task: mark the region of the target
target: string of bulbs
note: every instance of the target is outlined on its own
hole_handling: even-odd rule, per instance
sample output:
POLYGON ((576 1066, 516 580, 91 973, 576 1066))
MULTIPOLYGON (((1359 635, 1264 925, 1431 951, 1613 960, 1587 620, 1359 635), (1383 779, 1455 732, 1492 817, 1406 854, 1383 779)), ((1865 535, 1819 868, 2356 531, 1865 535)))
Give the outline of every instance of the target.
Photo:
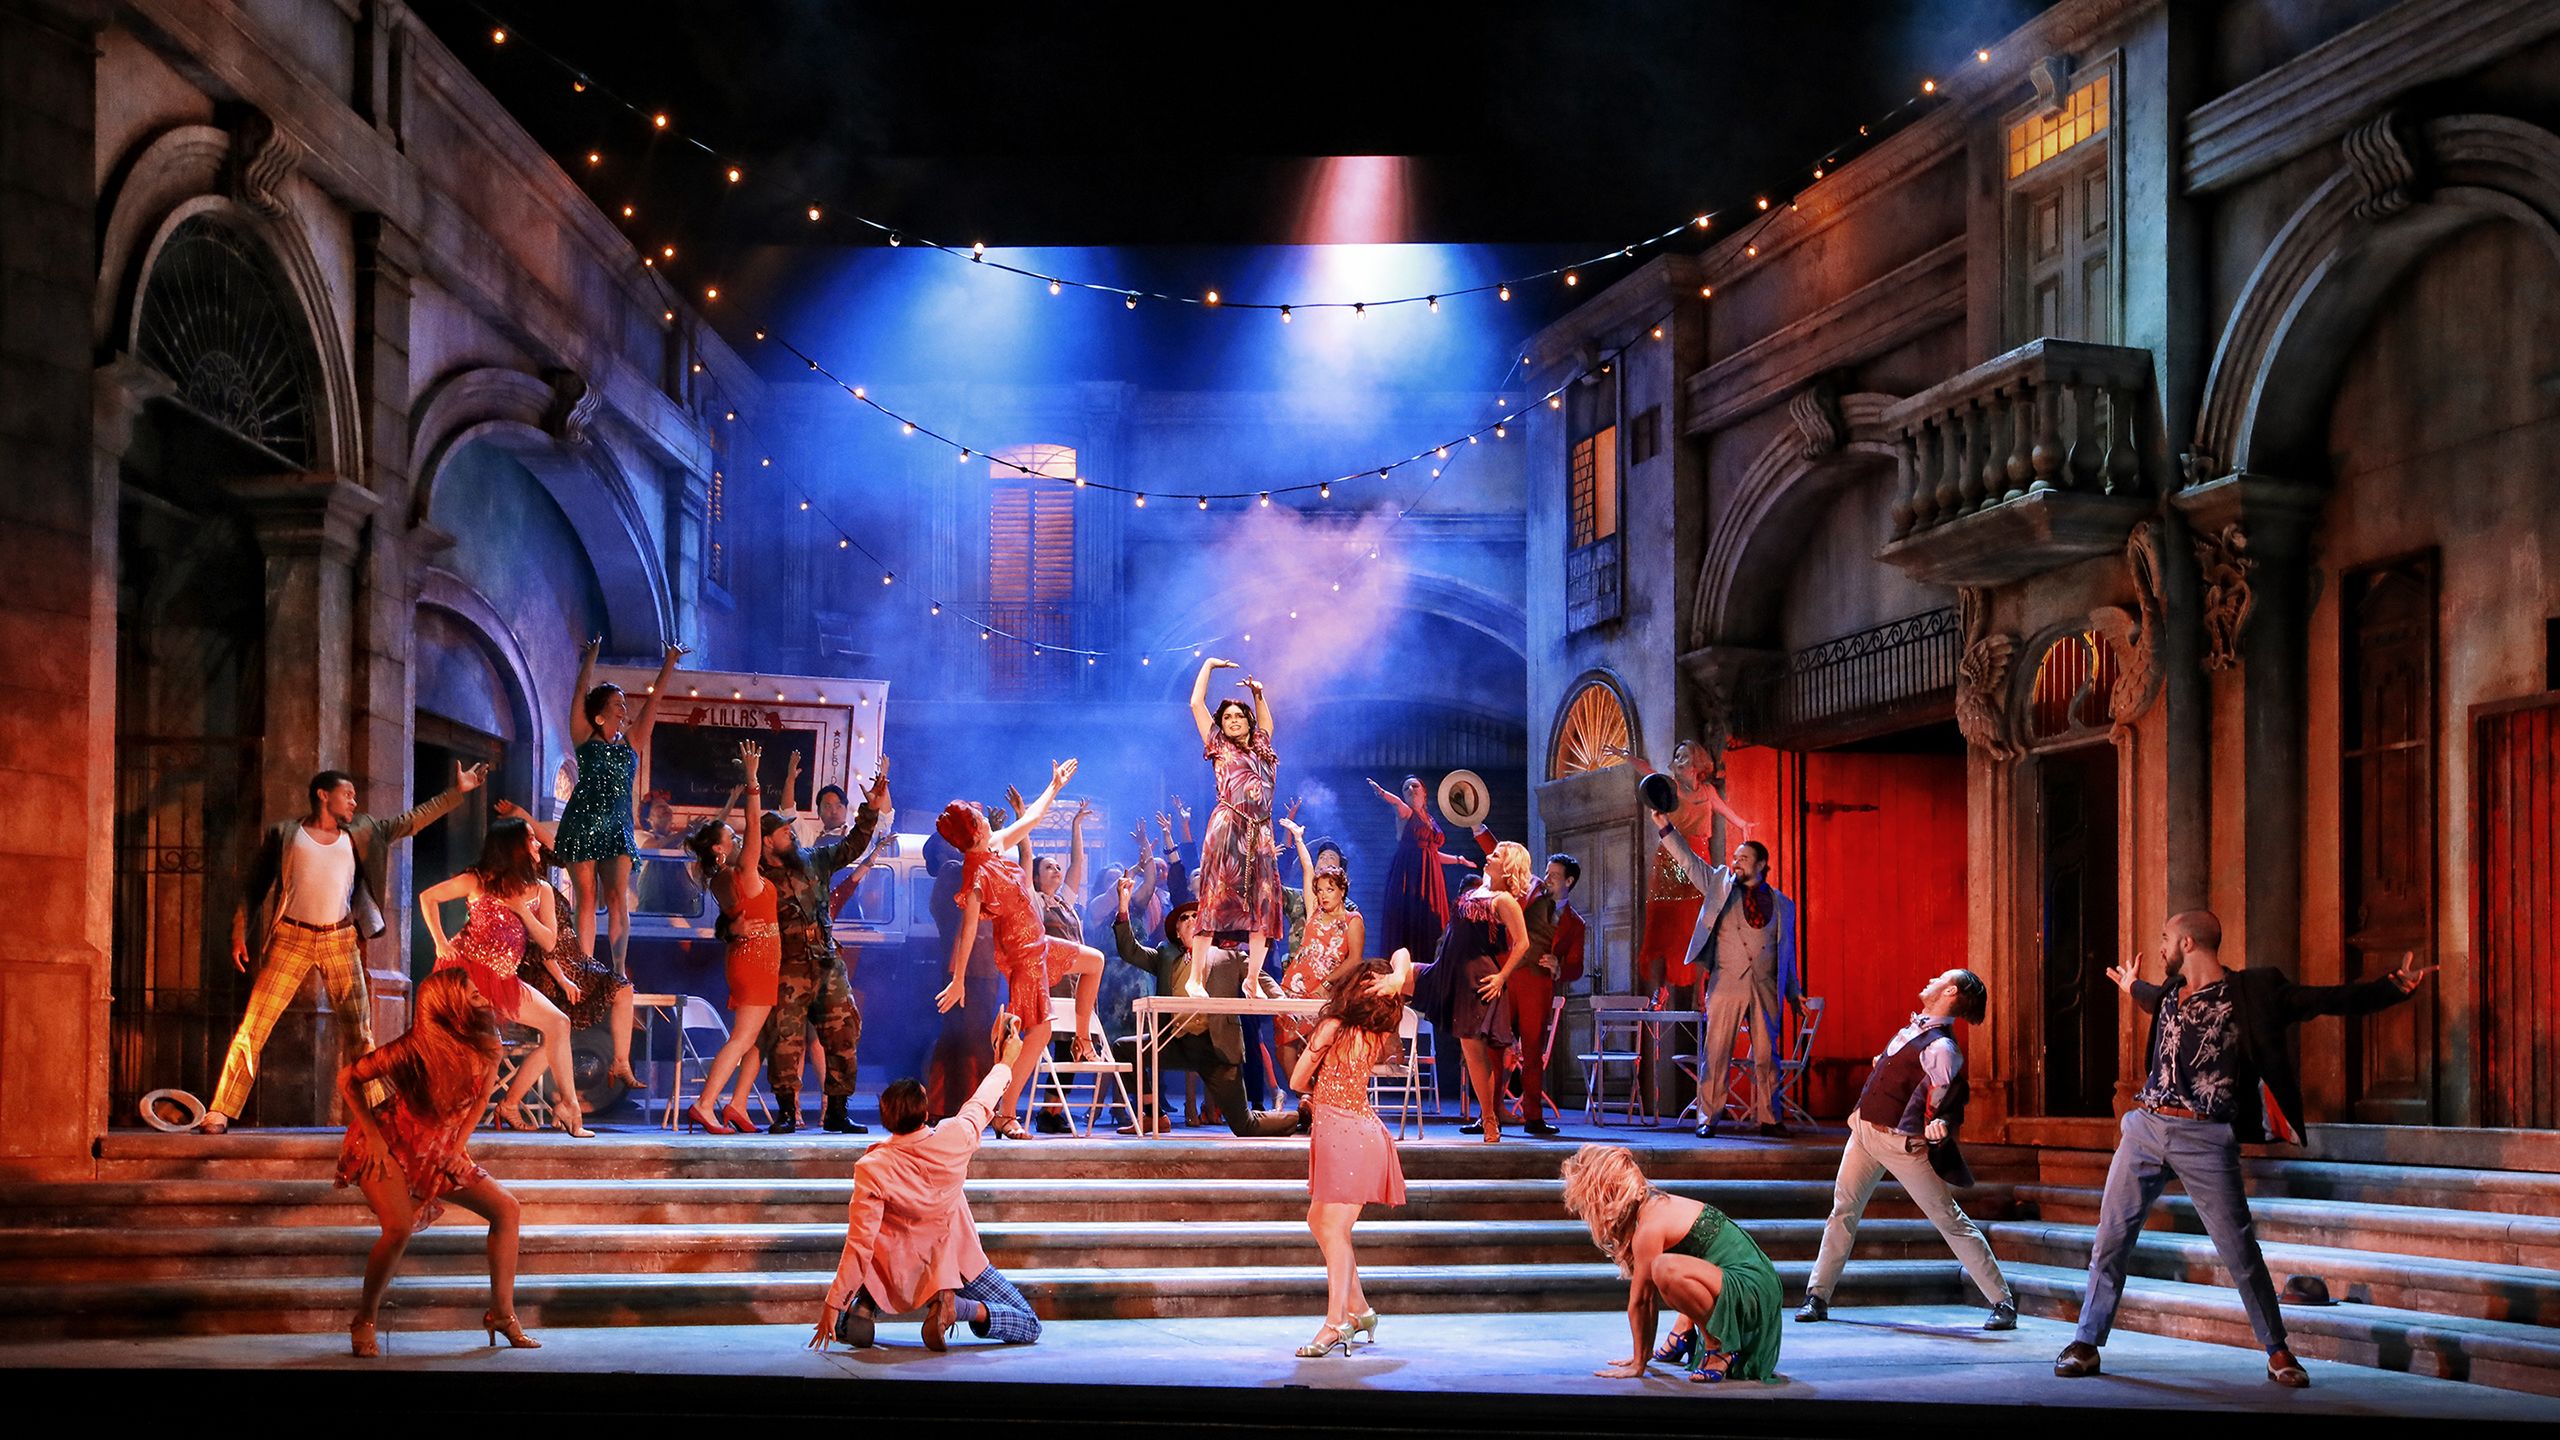
MULTIPOLYGON (((883 237, 892 248, 910 244, 1044 284, 1053 297, 1069 289, 1118 298, 1133 311, 1143 299, 1203 309, 1275 313, 1284 324, 1301 311, 1346 310, 1355 315, 1419 303, 1437 314, 1442 301, 1491 293, 1501 302, 1511 301, 1515 287, 1556 279, 1569 288, 1580 286, 1583 271, 1599 266, 1632 262, 1679 239, 1703 234, 1735 210, 1748 218, 1772 211, 1772 197, 1762 192, 1749 205, 1714 208, 1578 261, 1491 281, 1432 292, 1356 300, 1325 299, 1286 301, 1238 299, 1213 288, 1197 295, 1085 280, 1022 266, 991 256, 983 239, 964 245, 912 234, 899 225, 850 206, 810 200, 804 209, 812 225, 837 217, 883 237)), ((480 0, 461 0, 487 23, 492 46, 519 48, 566 75, 574 93, 592 96, 643 121, 650 133, 674 139, 709 158, 732 187, 746 183, 748 171, 743 162, 675 123, 669 111, 636 103, 594 79, 589 71, 528 39, 480 0)), ((1814 183, 1838 167, 1842 155, 1869 141, 1941 91, 1934 77, 1923 77, 1919 90, 1823 153, 1824 158, 1809 169, 1814 183)), ((1988 45, 1971 51, 1975 63, 1988 64, 1994 52, 1988 45)), ((637 219, 637 206, 626 201, 617 211, 626 222, 637 219)), ((586 153, 589 169, 603 164, 601 150, 586 153)), ((1786 195, 1790 210, 1802 188, 1786 195)))

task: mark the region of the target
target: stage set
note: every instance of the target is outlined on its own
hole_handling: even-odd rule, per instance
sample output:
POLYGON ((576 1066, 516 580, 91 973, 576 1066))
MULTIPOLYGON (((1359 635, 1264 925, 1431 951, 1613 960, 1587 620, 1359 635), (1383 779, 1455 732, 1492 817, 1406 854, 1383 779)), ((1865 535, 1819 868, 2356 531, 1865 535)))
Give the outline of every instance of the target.
POLYGON ((1371 103, 1311 108, 1305 68, 1189 9, 1066 16, 477 0, 0 0, 0 566, 0 774, 0 1371, 89 1414, 1029 1419, 1052 1429, 1977 1432, 2090 1412, 2301 1416, 2331 1427, 2560 1422, 2560 363, 2560 4, 2547 0, 1948 0, 1944 5, 1372 7, 1340 25, 1371 103))

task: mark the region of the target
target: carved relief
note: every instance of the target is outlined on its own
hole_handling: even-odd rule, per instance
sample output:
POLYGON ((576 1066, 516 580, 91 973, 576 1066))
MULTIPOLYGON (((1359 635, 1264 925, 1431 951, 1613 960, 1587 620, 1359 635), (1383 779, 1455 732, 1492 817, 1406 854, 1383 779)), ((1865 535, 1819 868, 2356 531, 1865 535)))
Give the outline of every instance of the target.
POLYGON ((2012 760, 2019 753, 2009 734, 2008 703, 2010 673, 2019 639, 2013 634, 1992 632, 1989 594, 1984 590, 1969 587, 1958 591, 1965 641, 1955 696, 1957 725, 1969 744, 1998 761, 2012 760))
POLYGON ((2158 654, 2163 612, 2157 522, 2147 522, 2135 528, 2127 541, 2126 559, 2136 598, 2134 610, 2119 606, 2103 607, 2090 613, 2090 628, 2103 638, 2113 654, 2116 678, 2110 694, 2111 734, 2124 736, 2155 700, 2163 683, 2158 654))
POLYGON ((237 202, 271 220, 283 218, 287 211, 286 185, 301 163, 301 146, 279 131, 262 111, 249 110, 233 133, 229 169, 229 192, 237 202))
POLYGON ((2372 223, 2403 212, 2418 199, 2419 158, 2410 134, 2397 110, 2388 110, 2347 132, 2341 143, 2346 165, 2362 194, 2351 212, 2356 219, 2372 223))
POLYGON ((1797 453, 1802 460, 1812 462, 1837 452, 1846 441, 1846 427, 1842 419, 1836 389, 1827 381, 1818 380, 1795 393, 1786 406, 1788 419, 1795 432, 1797 453))
POLYGON ((572 445, 585 443, 585 429, 600 408, 601 396, 576 372, 564 369, 548 372, 546 379, 552 390, 552 399, 543 417, 543 428, 557 439, 572 445))
POLYGON ((2204 668, 2210 672, 2226 671, 2238 666, 2241 634, 2254 602, 2249 576, 2259 562, 2247 553, 2249 541, 2243 527, 2236 522, 2224 525, 2219 532, 2196 537, 2194 545, 2203 587, 2204 668))

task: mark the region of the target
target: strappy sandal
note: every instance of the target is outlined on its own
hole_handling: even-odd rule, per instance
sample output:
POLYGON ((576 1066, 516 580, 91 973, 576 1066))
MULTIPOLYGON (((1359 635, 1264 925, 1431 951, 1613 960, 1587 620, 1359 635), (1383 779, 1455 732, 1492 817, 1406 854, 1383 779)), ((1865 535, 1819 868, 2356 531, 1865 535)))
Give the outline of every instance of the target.
POLYGON ((1697 1356, 1688 1373, 1690 1383, 1709 1384, 1721 1383, 1725 1380, 1731 1363, 1737 1358, 1735 1354, 1721 1349, 1707 1349, 1697 1356), (1710 1368, 1711 1363, 1722 1361, 1710 1368))
POLYGON ((1693 1328, 1673 1328, 1650 1357, 1653 1363, 1673 1365, 1688 1368, 1690 1355, 1697 1342, 1697 1331, 1693 1328))
POLYGON ((1015 1141, 1028 1140, 1032 1137, 1018 1119, 1010 1115, 993 1126, 997 1138, 1015 1141))

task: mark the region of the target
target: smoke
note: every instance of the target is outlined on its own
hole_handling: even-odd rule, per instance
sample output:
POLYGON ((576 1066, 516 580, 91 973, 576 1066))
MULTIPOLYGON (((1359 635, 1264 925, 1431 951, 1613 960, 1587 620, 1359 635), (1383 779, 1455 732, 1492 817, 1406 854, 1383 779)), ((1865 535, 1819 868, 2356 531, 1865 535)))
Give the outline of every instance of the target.
MULTIPOLYGON (((1212 543, 1193 552, 1189 575, 1177 577, 1171 589, 1209 600, 1195 618, 1203 629, 1228 637, 1215 642, 1250 675, 1263 681, 1273 699, 1276 726, 1287 697, 1316 694, 1344 678, 1373 669, 1380 660, 1387 629, 1401 614, 1410 580, 1394 554, 1395 511, 1377 510, 1348 517, 1306 515, 1281 507, 1255 508, 1212 543)), ((1230 693, 1222 675, 1212 679, 1211 704, 1230 693)), ((1177 633, 1165 637, 1174 644, 1194 637, 1177 633)))

